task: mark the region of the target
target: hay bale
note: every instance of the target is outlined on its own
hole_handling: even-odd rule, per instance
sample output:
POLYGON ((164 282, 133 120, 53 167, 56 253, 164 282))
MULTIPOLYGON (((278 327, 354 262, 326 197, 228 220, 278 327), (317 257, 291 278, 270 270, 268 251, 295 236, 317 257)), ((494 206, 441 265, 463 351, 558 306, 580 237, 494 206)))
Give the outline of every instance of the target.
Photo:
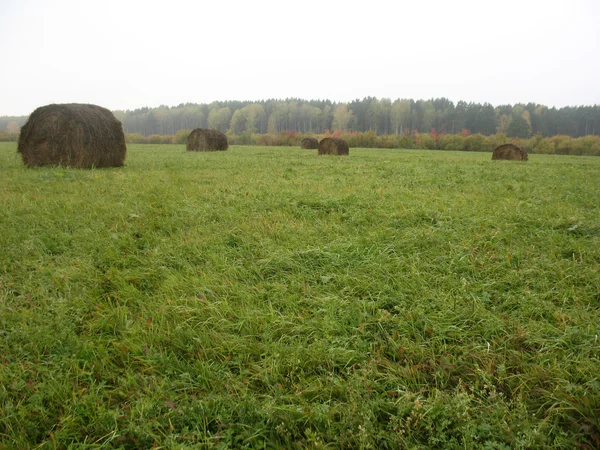
POLYGON ((318 146, 318 155, 349 155, 349 148, 348 144, 345 140, 338 138, 325 138, 321 140, 318 146))
POLYGON ((53 104, 37 108, 30 116, 21 130, 18 143, 18 150, 25 164, 30 167, 52 165, 70 166, 74 168, 111 167, 123 166, 126 154, 125 139, 121 122, 107 109, 96 105, 84 104, 53 104))
POLYGON ((186 151, 224 151, 228 149, 228 141, 226 135, 215 129, 204 129, 198 128, 193 130, 187 138, 186 147, 186 151))
POLYGON ((319 147, 319 143, 318 139, 309 137, 303 138, 300 145, 302 149, 316 149, 319 147))
POLYGON ((528 161, 528 154, 522 147, 509 143, 508 144, 504 144, 497 147, 493 150, 492 160, 513 160, 528 161))

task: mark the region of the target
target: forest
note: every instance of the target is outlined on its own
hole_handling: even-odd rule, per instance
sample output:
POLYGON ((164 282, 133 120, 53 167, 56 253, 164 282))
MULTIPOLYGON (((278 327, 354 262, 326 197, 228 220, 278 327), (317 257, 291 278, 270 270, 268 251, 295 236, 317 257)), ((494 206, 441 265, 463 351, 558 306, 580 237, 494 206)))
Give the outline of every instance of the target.
MULTIPOLYGON (((345 103, 338 103, 327 100, 307 100, 292 98, 283 100, 273 99, 258 101, 227 101, 204 104, 187 103, 176 106, 143 107, 138 109, 112 111, 123 124, 125 133, 145 136, 158 135, 175 135, 178 131, 196 128, 214 128, 231 135, 252 134, 266 134, 275 135, 284 131, 306 134, 321 134, 336 130, 346 133, 373 132, 378 135, 425 133, 457 134, 464 133, 485 135, 504 134, 510 138, 527 138, 537 135, 545 137, 563 135, 575 138, 590 135, 600 135, 600 105, 587 106, 549 107, 534 103, 492 106, 489 102, 484 104, 461 101, 455 103, 445 97, 427 100, 395 99, 368 97, 345 103)), ((26 116, 16 117, 0 117, 0 133, 16 133, 26 120, 26 116)))

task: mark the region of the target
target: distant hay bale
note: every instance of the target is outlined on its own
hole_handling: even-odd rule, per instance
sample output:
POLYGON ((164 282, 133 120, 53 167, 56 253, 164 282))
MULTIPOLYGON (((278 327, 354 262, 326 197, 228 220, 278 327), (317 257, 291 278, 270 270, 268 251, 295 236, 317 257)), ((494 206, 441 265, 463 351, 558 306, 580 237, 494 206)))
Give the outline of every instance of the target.
POLYGON ((300 145, 302 149, 316 149, 319 147, 319 143, 318 139, 309 137, 303 138, 300 145))
POLYGON ((528 154, 522 147, 509 143, 508 144, 504 144, 497 147, 493 150, 492 160, 513 160, 528 161, 528 154))
POLYGON ((85 168, 118 167, 123 166, 126 154, 125 139, 121 122, 107 109, 96 105, 86 104, 52 104, 37 108, 30 116, 20 132, 17 151, 21 154, 23 162, 29 167, 53 165, 69 166, 75 168, 85 168))
POLYGON ((318 149, 318 155, 349 155, 349 148, 348 144, 345 140, 338 138, 324 138, 319 142, 318 149))
POLYGON ((228 149, 228 141, 226 135, 215 129, 204 129, 198 128, 193 130, 187 138, 186 147, 186 151, 224 151, 228 149))

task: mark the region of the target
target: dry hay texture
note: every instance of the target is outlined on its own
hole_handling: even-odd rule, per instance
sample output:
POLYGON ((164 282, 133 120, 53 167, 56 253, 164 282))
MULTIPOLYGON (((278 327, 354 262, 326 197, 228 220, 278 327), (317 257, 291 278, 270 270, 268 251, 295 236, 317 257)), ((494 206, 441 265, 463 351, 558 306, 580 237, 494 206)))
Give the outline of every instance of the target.
POLYGON ((513 160, 528 161, 528 154, 523 148, 513 144, 509 143, 498 146, 493 152, 492 160, 513 160))
POLYGON ((186 147, 186 151, 224 151, 228 149, 228 141, 226 135, 215 129, 204 129, 198 128, 193 130, 187 138, 186 147))
POLYGON ((302 139, 300 146, 301 146, 301 149, 316 149, 319 147, 319 143, 318 139, 309 137, 302 139))
POLYGON ((321 140, 318 146, 318 155, 349 155, 349 148, 348 144, 345 140, 338 138, 325 138, 321 140))
POLYGON ((86 104, 52 104, 37 108, 30 116, 21 130, 18 143, 18 150, 24 162, 28 167, 54 165, 69 166, 75 168, 123 167, 126 154, 125 139, 121 122, 107 109, 96 105, 86 104))

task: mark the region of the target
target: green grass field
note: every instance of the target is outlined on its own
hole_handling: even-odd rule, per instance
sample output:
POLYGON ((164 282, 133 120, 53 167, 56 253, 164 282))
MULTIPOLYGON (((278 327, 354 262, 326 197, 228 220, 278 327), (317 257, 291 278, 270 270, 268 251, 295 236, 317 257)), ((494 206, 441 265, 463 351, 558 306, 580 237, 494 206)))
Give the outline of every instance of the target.
POLYGON ((0 448, 306 448, 484 448, 489 449, 598 448, 600 436, 600 158, 531 155, 529 162, 492 161, 489 153, 351 149, 350 157, 318 157, 315 151, 290 148, 234 147, 223 153, 186 153, 183 146, 129 146, 125 168, 86 171, 57 168, 25 169, 13 143, 0 143, 0 448))

